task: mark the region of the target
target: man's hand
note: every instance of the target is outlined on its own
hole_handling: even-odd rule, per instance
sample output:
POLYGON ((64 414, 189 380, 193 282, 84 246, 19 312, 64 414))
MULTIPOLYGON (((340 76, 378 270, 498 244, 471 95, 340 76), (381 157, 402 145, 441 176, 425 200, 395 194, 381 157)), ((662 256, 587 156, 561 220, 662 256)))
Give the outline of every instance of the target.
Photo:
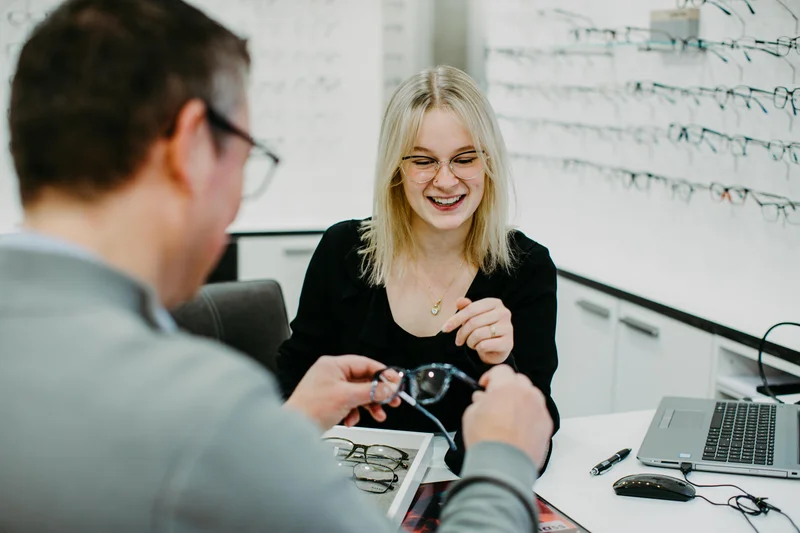
MULTIPOLYGON (((301 411, 319 424, 324 431, 341 421, 349 427, 354 425, 360 420, 359 406, 365 407, 376 421, 383 422, 387 416, 382 406, 373 402, 370 397, 373 375, 385 368, 384 364, 365 357, 352 355, 322 356, 311 367, 297 386, 294 392, 283 405, 301 411)), ((385 394, 388 389, 379 386, 377 394, 385 394)), ((400 404, 400 399, 396 398, 389 405, 395 407, 400 404)), ((386 400, 386 396, 374 398, 378 401, 386 400)))
POLYGON ((486 298, 473 302, 466 298, 461 298, 456 301, 456 306, 459 311, 447 321, 441 331, 448 332, 460 327, 456 337, 456 345, 460 346, 464 344, 476 351, 483 362, 487 364, 501 364, 508 358, 514 346, 513 333, 514 329, 511 320, 511 313, 505 306, 502 301, 496 298, 486 298))
POLYGON ((496 441, 506 443, 516 447, 528 454, 539 469, 546 458, 553 429, 553 423, 546 406, 544 395, 531 382, 526 375, 516 373, 507 365, 500 365, 493 368, 483 375, 479 382, 486 390, 473 393, 473 402, 466 410, 463 417, 463 436, 466 449, 480 441, 496 441))

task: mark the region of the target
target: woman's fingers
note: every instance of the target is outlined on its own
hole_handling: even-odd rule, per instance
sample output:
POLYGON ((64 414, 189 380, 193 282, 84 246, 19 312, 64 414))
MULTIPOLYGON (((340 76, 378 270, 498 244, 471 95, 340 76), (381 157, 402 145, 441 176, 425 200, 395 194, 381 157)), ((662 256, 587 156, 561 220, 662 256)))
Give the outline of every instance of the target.
MULTIPOLYGON (((476 331, 480 328, 494 324, 498 324, 502 320, 505 315, 504 310, 495 308, 487 312, 482 313, 471 318, 458 330, 456 337, 456 345, 460 346, 464 344, 467 339, 476 331)), ((500 334, 498 329, 497 335, 500 334)))

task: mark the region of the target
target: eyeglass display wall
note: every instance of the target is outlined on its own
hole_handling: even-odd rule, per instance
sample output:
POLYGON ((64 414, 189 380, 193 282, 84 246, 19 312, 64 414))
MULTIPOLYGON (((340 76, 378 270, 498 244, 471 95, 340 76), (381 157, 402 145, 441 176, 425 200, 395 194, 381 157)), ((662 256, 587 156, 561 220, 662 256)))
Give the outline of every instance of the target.
MULTIPOLYGON (((800 313, 800 125, 800 38, 800 3, 796 0, 564 0, 498 0, 478 3, 485 51, 485 83, 513 157, 517 196, 516 224, 548 247, 560 268, 759 337, 774 322, 797 318, 800 313), (696 7, 700 22, 695 35, 673 35, 666 31, 650 31, 651 11, 696 7)), ((775 342, 800 349, 800 336, 775 331, 775 342)))
MULTIPOLYGON (((370 0, 189 0, 248 40, 252 59, 250 86, 251 133, 281 157, 281 163, 266 193, 244 203, 231 231, 319 229, 342 219, 370 215, 375 155, 383 102, 383 29, 381 4, 370 0)), ((0 71, 5 81, 11 76, 21 45, 36 22, 58 2, 54 0, 0 0, 0 71)), ((0 152, 0 233, 10 230, 21 219, 10 157, 5 149, 0 152)), ((0 130, 0 146, 7 146, 8 136, 5 121, 0 130)), ((9 86, 6 81, 0 89, 0 96, 7 107, 9 86)))

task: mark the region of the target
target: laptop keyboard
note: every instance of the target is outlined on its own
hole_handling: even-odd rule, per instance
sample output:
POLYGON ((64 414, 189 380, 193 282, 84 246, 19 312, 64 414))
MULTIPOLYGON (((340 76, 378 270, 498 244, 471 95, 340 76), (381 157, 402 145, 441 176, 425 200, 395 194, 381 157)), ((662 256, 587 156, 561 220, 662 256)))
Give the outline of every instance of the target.
POLYGON ((774 455, 775 425, 777 408, 776 404, 763 404, 747 402, 717 402, 711 422, 703 455, 703 460, 758 465, 772 465, 774 455))

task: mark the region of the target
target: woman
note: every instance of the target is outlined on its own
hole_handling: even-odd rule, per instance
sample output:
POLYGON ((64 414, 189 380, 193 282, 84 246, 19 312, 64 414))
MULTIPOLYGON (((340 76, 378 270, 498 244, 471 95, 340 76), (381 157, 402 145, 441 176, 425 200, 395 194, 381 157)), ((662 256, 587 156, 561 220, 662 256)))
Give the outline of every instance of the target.
MULTIPOLYGON (((556 311, 556 271, 547 249, 507 226, 509 195, 508 157, 493 111, 471 78, 453 67, 439 67, 416 74, 399 87, 389 103, 382 126, 375 184, 373 218, 362 221, 351 220, 336 224, 326 231, 309 265, 290 339, 279 348, 278 371, 284 393, 288 396, 314 361, 322 354, 360 354, 393 366, 412 368, 429 363, 450 363, 477 379, 494 364, 507 363, 530 378, 546 397, 556 431, 559 426, 558 412, 549 392, 557 361, 555 341, 556 311)), ((471 390, 456 379, 446 397, 428 408, 450 430, 459 430, 463 413, 471 400, 471 390)), ((404 404, 392 411, 381 427, 417 431, 438 431, 425 416, 404 404)), ((361 425, 376 426, 376 422, 362 416, 361 425)))

